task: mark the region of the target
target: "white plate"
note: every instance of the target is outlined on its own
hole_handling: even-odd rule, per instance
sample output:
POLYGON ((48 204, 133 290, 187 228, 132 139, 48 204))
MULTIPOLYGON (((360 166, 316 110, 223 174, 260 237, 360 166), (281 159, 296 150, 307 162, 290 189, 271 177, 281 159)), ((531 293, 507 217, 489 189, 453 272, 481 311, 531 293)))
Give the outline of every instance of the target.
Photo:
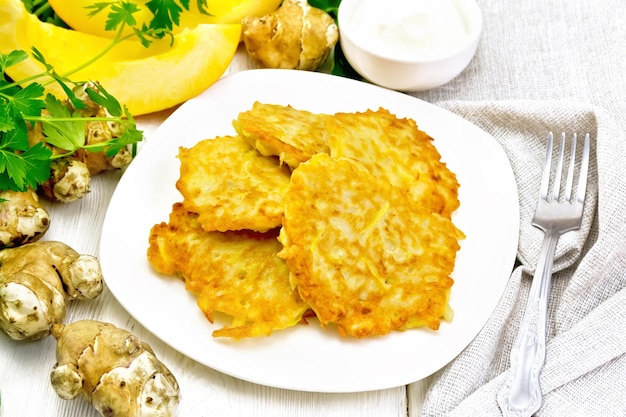
POLYGON ((488 134, 469 122, 440 108, 406 95, 348 79, 317 73, 288 70, 249 70, 223 78, 199 96, 185 103, 157 129, 124 174, 114 193, 105 219, 100 246, 100 258, 107 285, 118 300, 136 320, 174 349, 211 368, 244 380, 275 387, 314 392, 355 392, 396 387, 422 379, 446 365, 469 344, 489 318, 500 299, 513 266, 518 240, 519 213, 516 183, 508 160, 499 144, 488 134), (400 116, 413 118, 421 128, 435 138, 435 143, 449 167, 459 177, 461 206, 454 215, 454 222, 467 235, 458 254, 450 303, 455 312, 454 321, 441 325, 439 332, 417 329, 366 340, 343 339, 331 329, 323 331, 315 321, 263 337, 236 341, 212 338, 211 332, 224 323, 209 324, 195 304, 195 298, 186 292, 181 281, 157 275, 146 260, 149 231, 153 225, 167 220, 173 203, 182 199, 174 185, 179 176, 178 146, 192 147, 198 140, 235 133, 231 123, 241 111, 248 110, 255 100, 267 103, 287 104, 315 112, 359 111, 383 107, 400 116))

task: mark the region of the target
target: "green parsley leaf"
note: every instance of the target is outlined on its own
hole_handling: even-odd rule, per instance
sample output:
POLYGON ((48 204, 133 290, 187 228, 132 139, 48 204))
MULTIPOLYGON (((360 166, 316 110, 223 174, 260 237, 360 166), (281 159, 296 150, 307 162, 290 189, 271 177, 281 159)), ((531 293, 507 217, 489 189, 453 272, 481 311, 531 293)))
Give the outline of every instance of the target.
POLYGON ((213 16, 208 10, 207 7, 208 7, 207 2, 206 0, 197 0, 197 8, 199 11, 201 13, 206 15, 213 16))
POLYGON ((9 101, 8 105, 13 108, 16 114, 22 114, 28 116, 33 116, 40 115, 41 111, 44 106, 44 102, 41 98, 44 92, 44 88, 40 84, 32 83, 21 89, 16 92, 9 101))
POLYGON ((44 56, 37 48, 33 46, 31 49, 32 49, 32 57, 36 60, 44 65, 46 69, 46 73, 50 72, 53 70, 53 66, 47 62, 44 56))
POLYGON ((111 4, 111 11, 109 12, 105 26, 105 30, 115 30, 122 23, 130 27, 136 26, 137 22, 134 16, 140 9, 137 5, 138 4, 127 1, 119 1, 111 4))
MULTIPOLYGON (((149 10, 153 13, 154 17, 151 21, 149 27, 153 29, 163 29, 172 30, 174 25, 178 26, 180 22, 180 15, 183 9, 176 0, 149 0, 146 4, 149 10)), ((183 6, 186 4, 186 8, 188 11, 189 0, 182 0, 183 6)))
POLYGON ((0 54, 0 73, 5 73, 6 69, 27 59, 29 55, 25 51, 21 50, 12 50, 8 55, 0 54))
POLYGON ((5 105, 0 105, 0 132, 7 132, 15 128, 14 117, 9 106, 5 105))
POLYGON ((20 190, 25 188, 26 181, 27 177, 26 164, 22 155, 11 151, 0 150, 0 172, 6 173, 11 180, 15 183, 15 189, 20 190))
POLYGON ((130 144, 133 148, 132 156, 135 157, 136 149, 136 144, 143 139, 143 132, 136 129, 127 129, 121 137, 117 138, 117 139, 113 144, 109 144, 105 151, 105 155, 108 157, 112 157, 130 144))
POLYGON ((115 117, 120 117, 122 114, 122 108, 120 104, 116 98, 109 93, 100 84, 97 90, 93 88, 88 87, 86 90, 87 95, 97 104, 105 108, 108 112, 110 114, 115 117))
POLYGON ((18 118, 14 118, 14 128, 5 132, 0 135, 0 149, 6 150, 22 152, 28 149, 29 146, 27 134, 27 126, 23 119, 18 118))
POLYGON ((89 5, 85 6, 85 9, 89 10, 91 9, 88 14, 88 17, 92 17, 103 11, 110 7, 110 6, 112 2, 108 1, 109 2, 99 2, 89 5))
POLYGON ((49 116, 44 116, 42 120, 44 134, 48 143, 59 148, 72 153, 84 145, 85 139, 85 120, 75 119, 68 107, 50 93, 46 97, 45 103, 49 116))
POLYGON ((83 101, 78 98, 74 92, 72 88, 69 87, 63 79, 57 76, 56 72, 52 72, 52 76, 55 80, 61 86, 73 107, 77 109, 81 109, 86 108, 86 106, 83 101))
MULTIPOLYGON (((36 189, 38 185, 44 182, 50 177, 51 173, 49 163, 53 152, 42 143, 38 143, 31 147, 23 153, 19 155, 21 160, 23 161, 25 171, 23 172, 24 183, 21 189, 25 189, 25 187, 36 189)), ((19 186, 19 183, 13 175, 12 177, 19 186)))
POLYGON ((15 182, 11 179, 6 171, 2 172, 0 172, 0 190, 5 190, 22 191, 16 186, 15 182))
POLYGON ((50 170, 49 163, 51 156, 51 152, 43 143, 39 143, 22 151, 21 142, 25 142, 26 132, 19 129, 1 135, 0 158, 0 178, 1 190, 9 189, 19 191, 24 191, 28 187, 35 188, 50 177, 50 170), (23 135, 24 139, 19 137, 23 135))

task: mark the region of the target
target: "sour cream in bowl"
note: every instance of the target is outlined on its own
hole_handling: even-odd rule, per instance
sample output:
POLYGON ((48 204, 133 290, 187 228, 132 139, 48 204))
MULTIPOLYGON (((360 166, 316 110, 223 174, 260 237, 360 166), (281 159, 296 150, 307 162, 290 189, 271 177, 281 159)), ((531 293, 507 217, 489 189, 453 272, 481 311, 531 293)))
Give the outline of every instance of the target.
POLYGON ((368 81, 390 89, 402 91, 422 91, 443 85, 452 80, 464 70, 475 54, 482 29, 482 15, 479 7, 474 0, 342 0, 338 12, 341 48, 351 66, 368 81))

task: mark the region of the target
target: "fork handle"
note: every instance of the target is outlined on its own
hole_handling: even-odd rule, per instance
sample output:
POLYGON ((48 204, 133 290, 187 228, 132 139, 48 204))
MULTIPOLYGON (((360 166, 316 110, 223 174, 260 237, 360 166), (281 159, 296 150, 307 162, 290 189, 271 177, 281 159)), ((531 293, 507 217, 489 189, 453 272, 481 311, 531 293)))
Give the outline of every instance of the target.
POLYGON ((545 361, 546 345, 546 330, 547 308, 555 251, 560 234, 548 229, 545 234, 523 319, 520 325, 519 332, 512 348, 510 357, 511 367, 508 377, 498 394, 498 403, 505 417, 529 417, 539 410, 542 400, 542 396, 539 381, 539 375, 545 361))

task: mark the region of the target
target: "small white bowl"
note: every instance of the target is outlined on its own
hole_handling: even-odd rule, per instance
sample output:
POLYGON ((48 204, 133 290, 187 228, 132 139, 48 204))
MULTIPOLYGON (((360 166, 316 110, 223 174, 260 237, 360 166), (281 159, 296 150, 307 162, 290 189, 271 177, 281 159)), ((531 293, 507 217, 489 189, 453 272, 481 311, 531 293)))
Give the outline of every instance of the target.
POLYGON ((391 89, 402 91, 423 91, 446 84, 462 72, 473 58, 477 48, 482 29, 482 16, 480 8, 474 0, 342 0, 338 10, 338 21, 341 47, 346 58, 352 67, 369 82, 391 89))

